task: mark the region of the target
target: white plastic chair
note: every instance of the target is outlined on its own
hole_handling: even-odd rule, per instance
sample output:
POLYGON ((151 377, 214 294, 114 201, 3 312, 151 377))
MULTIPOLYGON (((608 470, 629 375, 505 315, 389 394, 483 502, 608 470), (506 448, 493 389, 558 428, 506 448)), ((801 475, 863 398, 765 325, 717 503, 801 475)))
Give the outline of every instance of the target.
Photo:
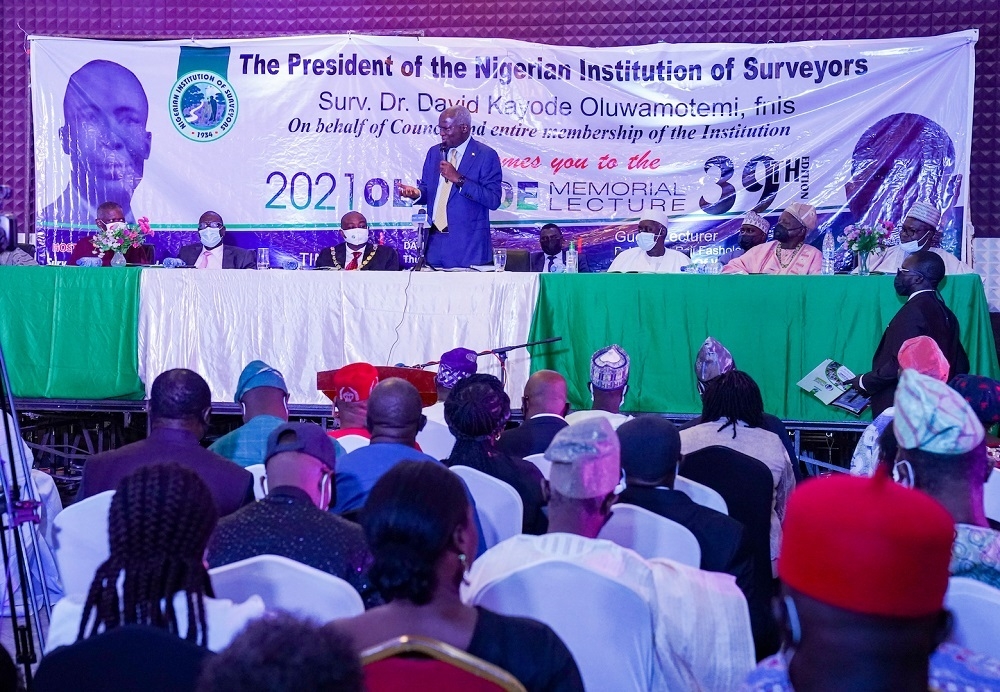
POLYGON ((524 459, 537 467, 545 479, 549 480, 552 462, 546 459, 543 453, 535 454, 524 457, 524 459))
POLYGON ((109 490, 82 500, 62 510, 53 521, 53 549, 66 596, 86 597, 97 569, 110 555, 108 524, 108 515, 115 490, 109 490))
POLYGON ((323 623, 336 619, 355 616, 364 612, 363 601, 355 589, 343 579, 285 557, 270 555, 261 555, 212 569, 209 573, 216 597, 229 599, 240 604, 253 595, 260 595, 268 610, 282 610, 323 623))
POLYGON ((475 501, 477 512, 483 531, 486 547, 489 548, 506 539, 522 533, 523 515, 523 502, 515 489, 508 484, 473 468, 462 466, 454 466, 450 469, 464 480, 475 501))
POLYGON ((673 489, 683 493, 696 503, 709 508, 728 515, 728 507, 723 497, 714 489, 692 480, 681 476, 675 476, 673 489))
POLYGON ((649 605, 636 593, 612 579, 569 562, 550 561, 519 569, 469 595, 469 602, 506 615, 528 617, 549 625, 568 647, 577 663, 587 690, 652 690, 654 651, 652 618, 649 605))
POLYGON ((417 435, 416 440, 421 450, 426 454, 442 461, 449 458, 456 440, 446 425, 428 419, 423 429, 417 435))
POLYGON ((945 599, 945 607, 954 614, 954 624, 948 640, 958 645, 979 653, 983 653, 995 658, 1000 658, 1000 590, 978 581, 962 577, 951 577, 945 599))
POLYGON ((254 495, 256 500, 259 500, 265 497, 266 493, 264 489, 263 481, 266 477, 266 468, 264 464, 254 464, 246 467, 247 471, 251 472, 254 478, 254 495))
POLYGON ((994 469, 984 487, 984 495, 985 513, 987 517, 996 521, 1000 521, 1000 470, 994 469))
POLYGON ((614 505, 612 516, 600 531, 598 538, 609 540, 619 545, 633 550, 646 559, 665 558, 700 569, 701 550, 697 539, 689 529, 678 523, 640 507, 623 503, 614 505))

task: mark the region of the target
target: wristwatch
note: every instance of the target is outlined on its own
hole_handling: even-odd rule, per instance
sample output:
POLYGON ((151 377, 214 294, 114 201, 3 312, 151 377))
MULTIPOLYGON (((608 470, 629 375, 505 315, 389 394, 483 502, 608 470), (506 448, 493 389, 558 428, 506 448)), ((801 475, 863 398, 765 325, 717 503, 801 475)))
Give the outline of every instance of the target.
POLYGON ((466 180, 465 176, 463 174, 455 184, 458 189, 462 188, 466 180))

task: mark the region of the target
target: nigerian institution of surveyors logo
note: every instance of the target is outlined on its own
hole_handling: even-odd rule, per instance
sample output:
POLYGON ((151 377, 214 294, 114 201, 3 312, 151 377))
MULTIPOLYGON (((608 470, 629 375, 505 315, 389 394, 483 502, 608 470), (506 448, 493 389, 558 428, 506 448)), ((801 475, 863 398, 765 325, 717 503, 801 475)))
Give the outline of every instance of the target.
POLYGON ((232 129, 238 114, 238 101, 235 90, 225 78, 215 73, 206 71, 195 71, 181 76, 172 87, 169 100, 169 107, 171 119, 176 129, 184 136, 191 140, 207 142, 219 139, 232 129))

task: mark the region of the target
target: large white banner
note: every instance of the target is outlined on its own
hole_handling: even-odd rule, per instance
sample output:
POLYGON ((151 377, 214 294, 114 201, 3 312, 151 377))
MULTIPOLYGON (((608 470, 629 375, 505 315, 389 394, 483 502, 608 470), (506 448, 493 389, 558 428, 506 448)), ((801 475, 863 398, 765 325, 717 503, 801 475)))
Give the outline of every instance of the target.
POLYGON ((239 40, 128 42, 36 37, 30 40, 39 261, 65 261, 76 239, 92 231, 97 204, 110 200, 122 203, 129 221, 144 215, 154 224, 158 259, 195 240, 198 217, 207 209, 220 212, 236 245, 271 248, 274 260, 290 254, 310 264, 319 250, 340 241, 339 218, 350 209, 363 212, 373 230, 412 261, 416 250, 409 203, 397 194, 397 182, 415 184, 428 149, 441 141, 436 123, 442 109, 464 103, 473 113, 473 136, 498 151, 503 167, 503 201, 491 218, 495 244, 536 249, 539 228, 556 221, 570 237, 581 237, 592 269, 605 268, 617 251, 632 246, 635 221, 648 207, 668 211, 673 248, 722 255, 737 245, 740 215, 752 208, 776 220, 779 211, 792 201, 806 201, 820 209, 820 233, 854 222, 897 221, 915 200, 928 200, 945 212, 941 245, 962 256, 967 212, 976 30, 929 38, 766 44, 666 44, 598 49, 550 46, 509 40, 439 39, 345 35, 239 40))

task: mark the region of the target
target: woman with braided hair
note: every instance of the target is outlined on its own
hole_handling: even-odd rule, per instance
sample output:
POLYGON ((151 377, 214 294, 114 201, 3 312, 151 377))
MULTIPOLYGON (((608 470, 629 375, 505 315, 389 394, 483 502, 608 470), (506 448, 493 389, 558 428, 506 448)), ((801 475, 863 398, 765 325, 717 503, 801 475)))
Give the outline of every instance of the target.
POLYGON ((222 650, 248 621, 263 614, 264 604, 257 595, 240 604, 215 598, 204 560, 205 548, 219 518, 210 490, 194 472, 175 464, 145 466, 122 479, 112 500, 108 517, 110 556, 98 569, 84 604, 70 597, 58 602, 53 610, 46 650, 80 641, 124 625, 144 625, 163 629, 181 638, 214 651, 222 650))
POLYGON ((512 457, 498 448, 497 442, 510 417, 510 401, 499 380, 491 374, 477 374, 458 381, 445 403, 445 419, 456 441, 449 458, 443 462, 448 466, 465 466, 473 468, 509 484, 519 493, 523 504, 523 533, 539 535, 546 533, 548 523, 543 507, 547 502, 547 487, 543 476, 536 466, 519 458, 512 457))
POLYGON ((584 690, 577 666, 565 644, 549 626, 526 618, 507 616, 462 603, 460 588, 474 559, 478 540, 472 509, 462 479, 438 463, 422 461, 403 461, 396 464, 376 482, 359 517, 374 559, 368 576, 387 602, 353 618, 336 621, 328 625, 349 636, 357 653, 404 635, 434 638, 502 668, 518 678, 529 692, 576 692, 584 690))

